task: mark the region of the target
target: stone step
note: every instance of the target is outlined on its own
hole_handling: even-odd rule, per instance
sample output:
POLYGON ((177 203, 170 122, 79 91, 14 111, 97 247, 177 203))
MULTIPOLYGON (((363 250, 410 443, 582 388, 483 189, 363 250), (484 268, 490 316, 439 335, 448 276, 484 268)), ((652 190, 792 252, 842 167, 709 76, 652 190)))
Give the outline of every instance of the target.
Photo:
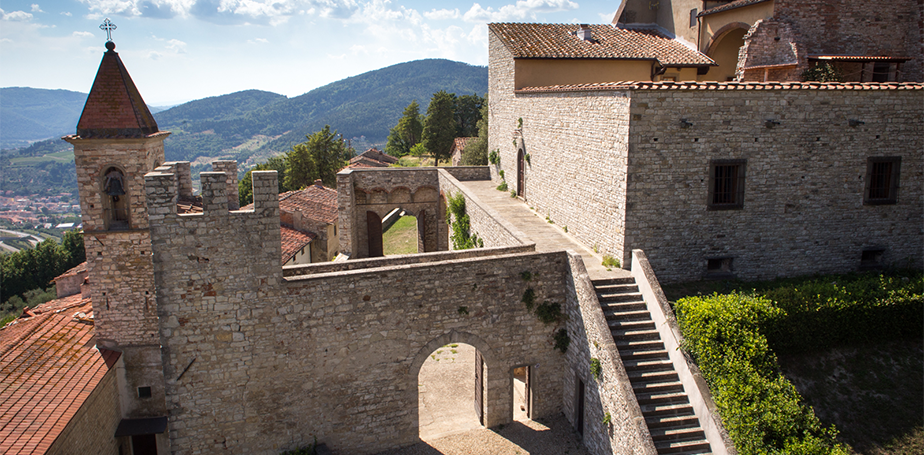
POLYGON ((641 394, 668 393, 681 393, 685 391, 681 382, 676 381, 662 382, 640 382, 638 383, 630 381, 636 397, 641 394))
POLYGON ((624 353, 630 353, 630 351, 642 351, 665 350, 663 342, 659 340, 622 340, 616 341, 614 340, 621 355, 624 353))
POLYGON ((601 308, 605 314, 608 312, 621 313, 637 311, 643 311, 647 312, 647 305, 643 302, 616 302, 610 303, 600 301, 601 308))
POLYGON ((620 293, 638 293, 639 291, 638 287, 634 282, 630 284, 600 285, 601 286, 594 286, 595 290, 599 293, 617 294, 620 293))
MULTIPOLYGON (((633 350, 631 351, 627 350, 626 352, 620 351, 620 355, 627 369, 629 364, 638 361, 665 360, 669 362, 669 355, 666 350, 633 350)), ((651 340, 635 340, 638 341, 653 341, 651 340)))
POLYGON ((648 320, 608 320, 608 325, 611 330, 639 331, 643 330, 648 331, 652 331, 656 329, 654 321, 648 320))
POLYGON ((698 419, 696 416, 691 414, 692 415, 659 416, 646 417, 645 419, 650 431, 655 431, 655 429, 674 428, 687 428, 700 427, 698 419))
POLYGON ((661 393, 641 394, 637 395, 637 400, 640 406, 642 405, 667 404, 684 404, 689 403, 689 400, 685 393, 672 392, 670 393, 661 393))
POLYGON ((624 366, 629 376, 637 372, 654 371, 674 371, 673 365, 667 357, 666 351, 664 350, 665 358, 649 358, 637 359, 629 361, 624 361, 624 366))
POLYGON ((679 381, 679 375, 672 369, 654 370, 655 369, 644 370, 635 370, 630 372, 627 368, 627 374, 631 382, 641 381, 650 382, 674 382, 679 381))
POLYGON ((601 286, 617 285, 626 284, 635 284, 635 280, 634 277, 624 277, 622 278, 614 278, 593 280, 591 281, 594 287, 601 286))
POLYGON ((689 454, 704 454, 711 453, 711 449, 709 443, 704 439, 698 439, 700 440, 684 441, 664 441, 655 443, 656 450, 660 454, 686 455, 689 454))
POLYGON ((611 329, 611 333, 615 340, 660 340, 660 334, 655 330, 631 330, 611 329))
POLYGON ((697 425, 693 427, 685 427, 681 428, 675 427, 660 428, 656 430, 650 430, 651 437, 656 443, 660 441, 700 441, 705 440, 705 432, 697 425))
POLYGON ((619 293, 615 294, 597 292, 597 298, 600 303, 605 303, 640 302, 644 303, 644 300, 641 294, 633 293, 627 293, 623 294, 619 293))
POLYGON ((612 309, 606 308, 604 311, 605 318, 608 320, 630 321, 635 320, 651 320, 650 313, 646 310, 640 310, 620 311, 617 309, 612 309))
POLYGON ((662 404, 640 405, 641 411, 646 420, 650 417, 677 416, 695 416, 692 407, 688 404, 671 404, 662 404))

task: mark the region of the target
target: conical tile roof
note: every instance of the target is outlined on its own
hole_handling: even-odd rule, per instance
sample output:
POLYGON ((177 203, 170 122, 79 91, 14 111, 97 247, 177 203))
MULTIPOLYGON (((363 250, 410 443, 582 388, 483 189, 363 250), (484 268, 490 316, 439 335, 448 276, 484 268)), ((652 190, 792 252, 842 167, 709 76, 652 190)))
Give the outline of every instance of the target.
POLYGON ((118 55, 114 50, 115 44, 111 41, 106 43, 107 51, 104 55, 77 127, 77 136, 84 138, 141 138, 158 132, 158 126, 118 55))

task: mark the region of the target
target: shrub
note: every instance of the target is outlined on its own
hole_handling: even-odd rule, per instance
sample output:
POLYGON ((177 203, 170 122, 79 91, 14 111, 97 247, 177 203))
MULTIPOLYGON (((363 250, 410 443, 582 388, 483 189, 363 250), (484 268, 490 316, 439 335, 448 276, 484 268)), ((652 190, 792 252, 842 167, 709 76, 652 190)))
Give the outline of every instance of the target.
POLYGON ((466 212, 466 203, 464 195, 460 192, 450 195, 447 199, 448 210, 447 215, 447 222, 450 226, 452 231, 450 237, 452 241, 454 250, 461 250, 474 248, 477 245, 484 245, 478 238, 470 233, 470 219, 466 212))
POLYGON ((570 344, 570 338, 568 334, 566 329, 562 328, 557 331, 553 337, 555 342, 554 348, 558 350, 563 354, 566 352, 570 344))
POLYGON ((497 190, 502 191, 506 191, 508 190, 508 186, 506 182, 502 180, 501 184, 496 187, 497 190))
POLYGON ((599 359, 595 358, 590 358, 590 371, 594 378, 594 379, 599 381, 602 371, 602 367, 599 359))
POLYGON ((619 268, 620 266, 620 262, 619 260, 612 257, 613 256, 604 255, 602 260, 602 264, 604 267, 611 268, 619 268))
POLYGON ((769 346, 767 339, 760 331, 761 326, 771 320, 785 316, 785 311, 774 306, 770 299, 760 296, 732 293, 724 295, 716 294, 704 297, 688 297, 676 301, 676 314, 684 337, 683 348, 690 352, 708 383, 726 428, 738 451, 741 455, 775 453, 808 454, 846 454, 846 448, 834 441, 838 431, 833 427, 824 428, 811 408, 801 402, 801 398, 795 388, 779 371, 776 356, 769 346))
POLYGON ((548 324, 561 321, 564 319, 564 315, 561 311, 561 305, 556 302, 551 302, 546 301, 536 306, 536 315, 543 324, 548 324))
POLYGON ((521 301, 525 304, 528 311, 532 311, 534 305, 535 299, 535 291, 531 288, 527 288, 524 292, 523 297, 522 295, 521 301))
POLYGON ((488 158, 488 162, 491 164, 495 165, 499 165, 500 163, 500 158, 499 153, 497 149, 494 149, 489 153, 488 158))

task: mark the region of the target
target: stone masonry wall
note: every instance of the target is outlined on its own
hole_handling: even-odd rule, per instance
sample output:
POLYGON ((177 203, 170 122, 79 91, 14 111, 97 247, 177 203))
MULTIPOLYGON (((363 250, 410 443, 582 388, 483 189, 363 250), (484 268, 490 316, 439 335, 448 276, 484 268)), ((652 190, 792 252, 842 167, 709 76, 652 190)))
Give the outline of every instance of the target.
POLYGON ((84 453, 112 454, 121 453, 119 442, 114 436, 121 418, 119 406, 119 392, 116 386, 115 368, 108 371, 67 425, 45 453, 50 455, 84 453))
POLYGON ((924 49, 922 45, 922 21, 921 1, 903 0, 871 3, 848 0, 775 0, 775 17, 791 21, 803 41, 807 54, 848 55, 886 55, 913 58, 903 66, 904 81, 924 81, 924 49))
POLYGON ((527 285, 535 288, 537 299, 563 302, 567 259, 563 253, 533 253, 368 269, 300 277, 284 281, 279 263, 278 210, 275 205, 275 179, 254 172, 255 212, 230 212, 220 207, 223 176, 203 173, 203 201, 206 209, 203 215, 177 215, 171 203, 174 175, 154 173, 147 175, 168 402, 170 407, 171 451, 180 454, 222 449, 232 453, 273 454, 311 442, 315 436, 337 452, 363 454, 417 441, 417 373, 425 358, 447 338, 471 344, 484 353, 488 367, 487 420, 489 427, 512 420, 512 367, 526 363, 536 366, 535 405, 537 417, 560 411, 558 399, 544 400, 561 394, 562 355, 552 349, 553 326, 544 326, 519 300, 527 285), (530 270, 537 276, 527 284, 519 274, 530 270))
POLYGON ((628 107, 629 99, 624 92, 595 92, 517 95, 513 94, 513 59, 498 38, 489 32, 490 44, 489 85, 489 129, 489 151, 498 148, 509 189, 517 189, 517 148, 521 143, 530 159, 525 168, 525 185, 523 197, 537 212, 560 226, 567 226, 568 233, 586 245, 605 255, 621 258, 624 250, 622 233, 624 229, 627 141, 629 124, 628 107), (514 137, 520 138, 514 146, 514 137), (522 118, 522 128, 517 128, 522 118))
POLYGON ((534 249, 536 245, 523 243, 526 236, 491 207, 483 203, 463 185, 450 174, 441 169, 439 176, 440 192, 447 197, 451 194, 462 193, 466 201, 466 214, 470 217, 471 234, 475 235, 484 242, 484 248, 529 245, 534 249))
POLYGON ((566 353, 567 369, 564 373, 563 405, 565 415, 577 428, 578 390, 581 381, 584 386, 583 444, 594 455, 631 454, 653 455, 657 453, 611 333, 580 255, 568 251, 570 272, 567 277, 568 321, 566 325, 571 342, 566 353), (600 360, 601 372, 597 378, 590 371, 591 358, 600 360), (609 413, 610 423, 605 425, 604 418, 609 413))
POLYGON ((632 95, 632 122, 629 148, 625 262, 631 249, 644 249, 661 282, 698 279, 705 276, 708 258, 733 257, 732 274, 743 279, 761 279, 804 274, 855 271, 859 266, 863 248, 885 248, 883 264, 922 266, 924 211, 922 152, 924 145, 924 91, 919 85, 885 90, 825 90, 813 89, 709 91, 703 90, 633 90, 632 95), (710 159, 746 159, 744 201, 741 210, 707 210, 710 159), (897 205, 863 205, 867 158, 878 156, 901 156, 901 171, 897 205), (693 125, 681 129, 681 118, 687 118, 693 125), (865 122, 851 128, 849 120, 865 122))

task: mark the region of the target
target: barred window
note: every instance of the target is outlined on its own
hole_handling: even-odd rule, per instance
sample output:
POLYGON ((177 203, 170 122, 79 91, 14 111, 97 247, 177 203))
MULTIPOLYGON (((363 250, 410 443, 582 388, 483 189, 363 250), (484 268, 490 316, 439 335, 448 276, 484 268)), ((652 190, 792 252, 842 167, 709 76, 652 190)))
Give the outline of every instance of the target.
POLYGON ((897 204, 898 183, 900 171, 901 157, 869 157, 867 163, 867 170, 865 182, 864 200, 864 204, 869 205, 897 204))
POLYGON ((711 160, 709 167, 709 181, 708 210, 730 210, 743 209, 746 160, 711 160))

